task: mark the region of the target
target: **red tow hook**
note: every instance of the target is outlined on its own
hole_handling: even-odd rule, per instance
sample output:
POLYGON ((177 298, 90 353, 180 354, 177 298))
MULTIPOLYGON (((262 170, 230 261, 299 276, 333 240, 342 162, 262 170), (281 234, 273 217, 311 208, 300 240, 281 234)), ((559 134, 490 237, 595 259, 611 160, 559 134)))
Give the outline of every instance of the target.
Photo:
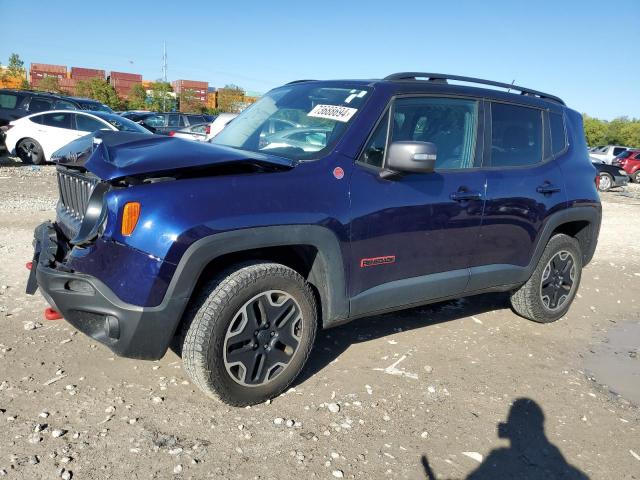
POLYGON ((61 314, 52 308, 50 307, 49 307, 44 310, 44 316, 46 320, 58 320, 63 318, 61 314))
POLYGON ((33 264, 33 262, 29 261, 31 262, 27 262, 26 265, 25 265, 28 270, 32 270, 33 264))

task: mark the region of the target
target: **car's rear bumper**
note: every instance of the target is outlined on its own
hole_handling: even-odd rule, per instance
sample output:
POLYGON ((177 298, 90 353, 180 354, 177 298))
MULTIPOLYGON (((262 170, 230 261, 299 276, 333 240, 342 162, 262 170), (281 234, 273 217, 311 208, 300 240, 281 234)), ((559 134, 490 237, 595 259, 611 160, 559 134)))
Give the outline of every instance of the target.
POLYGON ((38 287, 45 298, 69 323, 82 332, 107 346, 117 355, 142 359, 159 359, 165 354, 174 334, 174 330, 186 304, 186 299, 170 298, 157 307, 144 307, 128 304, 122 301, 102 282, 93 276, 71 271, 59 259, 60 252, 64 250, 64 240, 53 223, 47 222, 36 228, 34 242, 34 258, 30 280, 27 287, 27 293, 34 293, 38 287))
POLYGON ((623 176, 619 175, 615 175, 613 179, 613 187, 619 187, 626 186, 629 182, 629 176, 625 175, 623 176))

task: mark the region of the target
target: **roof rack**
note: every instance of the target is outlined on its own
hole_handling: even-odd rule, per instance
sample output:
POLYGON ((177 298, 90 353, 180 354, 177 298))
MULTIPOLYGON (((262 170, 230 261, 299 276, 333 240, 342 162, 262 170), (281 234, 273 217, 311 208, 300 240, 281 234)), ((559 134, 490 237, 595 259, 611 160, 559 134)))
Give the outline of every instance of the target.
POLYGON ((504 88, 510 90, 515 90, 520 91, 522 95, 536 96, 542 99, 550 100, 565 105, 563 100, 556 96, 535 90, 516 85, 477 78, 446 74, 419 72, 401 72, 392 74, 384 78, 384 80, 397 81, 413 81, 424 78, 428 81, 436 83, 448 83, 447 80, 451 80, 472 83, 487 85, 504 88))
POLYGON ((286 85, 288 85, 300 83, 305 82, 314 81, 316 80, 310 79, 303 79, 299 80, 295 80, 287 83, 286 85))

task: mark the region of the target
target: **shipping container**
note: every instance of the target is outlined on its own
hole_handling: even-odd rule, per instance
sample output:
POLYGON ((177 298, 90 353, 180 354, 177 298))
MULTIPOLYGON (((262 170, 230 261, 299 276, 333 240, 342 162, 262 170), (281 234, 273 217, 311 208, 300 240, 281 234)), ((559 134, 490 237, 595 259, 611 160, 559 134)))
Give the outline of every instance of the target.
POLYGON ((114 79, 125 80, 140 82, 142 81, 142 75, 138 74, 129 73, 112 71, 110 73, 110 79, 114 79))
POLYGON ((30 74, 31 79, 40 79, 46 77, 55 77, 59 79, 63 79, 66 78, 66 74, 62 73, 57 73, 42 71, 36 71, 32 70, 31 69, 30 74))
POLYGON ((196 91, 196 93, 200 93, 206 95, 208 88, 208 82, 198 81, 180 79, 172 82, 172 87, 176 93, 181 93, 182 91, 187 89, 196 91))
POLYGON ((90 78, 98 78, 105 79, 105 72, 104 70, 84 68, 78 67, 71 67, 70 71, 71 73, 71 78, 85 79, 90 78))
POLYGON ((67 70, 67 66, 47 64, 35 63, 31 63, 30 71, 36 71, 52 73, 61 74, 66 77, 67 70))

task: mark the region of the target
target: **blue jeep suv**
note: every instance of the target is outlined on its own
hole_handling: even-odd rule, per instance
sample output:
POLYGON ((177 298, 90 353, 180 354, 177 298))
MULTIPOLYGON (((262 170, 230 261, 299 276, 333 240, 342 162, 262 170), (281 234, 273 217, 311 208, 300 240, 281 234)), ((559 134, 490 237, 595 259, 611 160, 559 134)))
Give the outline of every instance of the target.
POLYGON ((171 346, 182 358, 189 375, 205 392, 233 405, 255 404, 281 393, 303 369, 318 329, 336 326, 352 319, 485 292, 510 292, 514 312, 536 322, 552 322, 566 314, 579 286, 582 269, 594 255, 601 221, 601 207, 595 181, 596 173, 587 153, 581 115, 554 96, 514 85, 451 75, 410 72, 375 80, 337 81, 296 81, 270 91, 238 117, 208 145, 167 137, 114 132, 100 134, 87 154, 60 159, 57 170, 60 193, 56 221, 42 224, 35 231, 33 265, 27 291, 41 290, 51 307, 77 328, 122 356, 158 360, 171 346), (289 124, 290 132, 271 132, 267 127, 277 119, 289 124))

